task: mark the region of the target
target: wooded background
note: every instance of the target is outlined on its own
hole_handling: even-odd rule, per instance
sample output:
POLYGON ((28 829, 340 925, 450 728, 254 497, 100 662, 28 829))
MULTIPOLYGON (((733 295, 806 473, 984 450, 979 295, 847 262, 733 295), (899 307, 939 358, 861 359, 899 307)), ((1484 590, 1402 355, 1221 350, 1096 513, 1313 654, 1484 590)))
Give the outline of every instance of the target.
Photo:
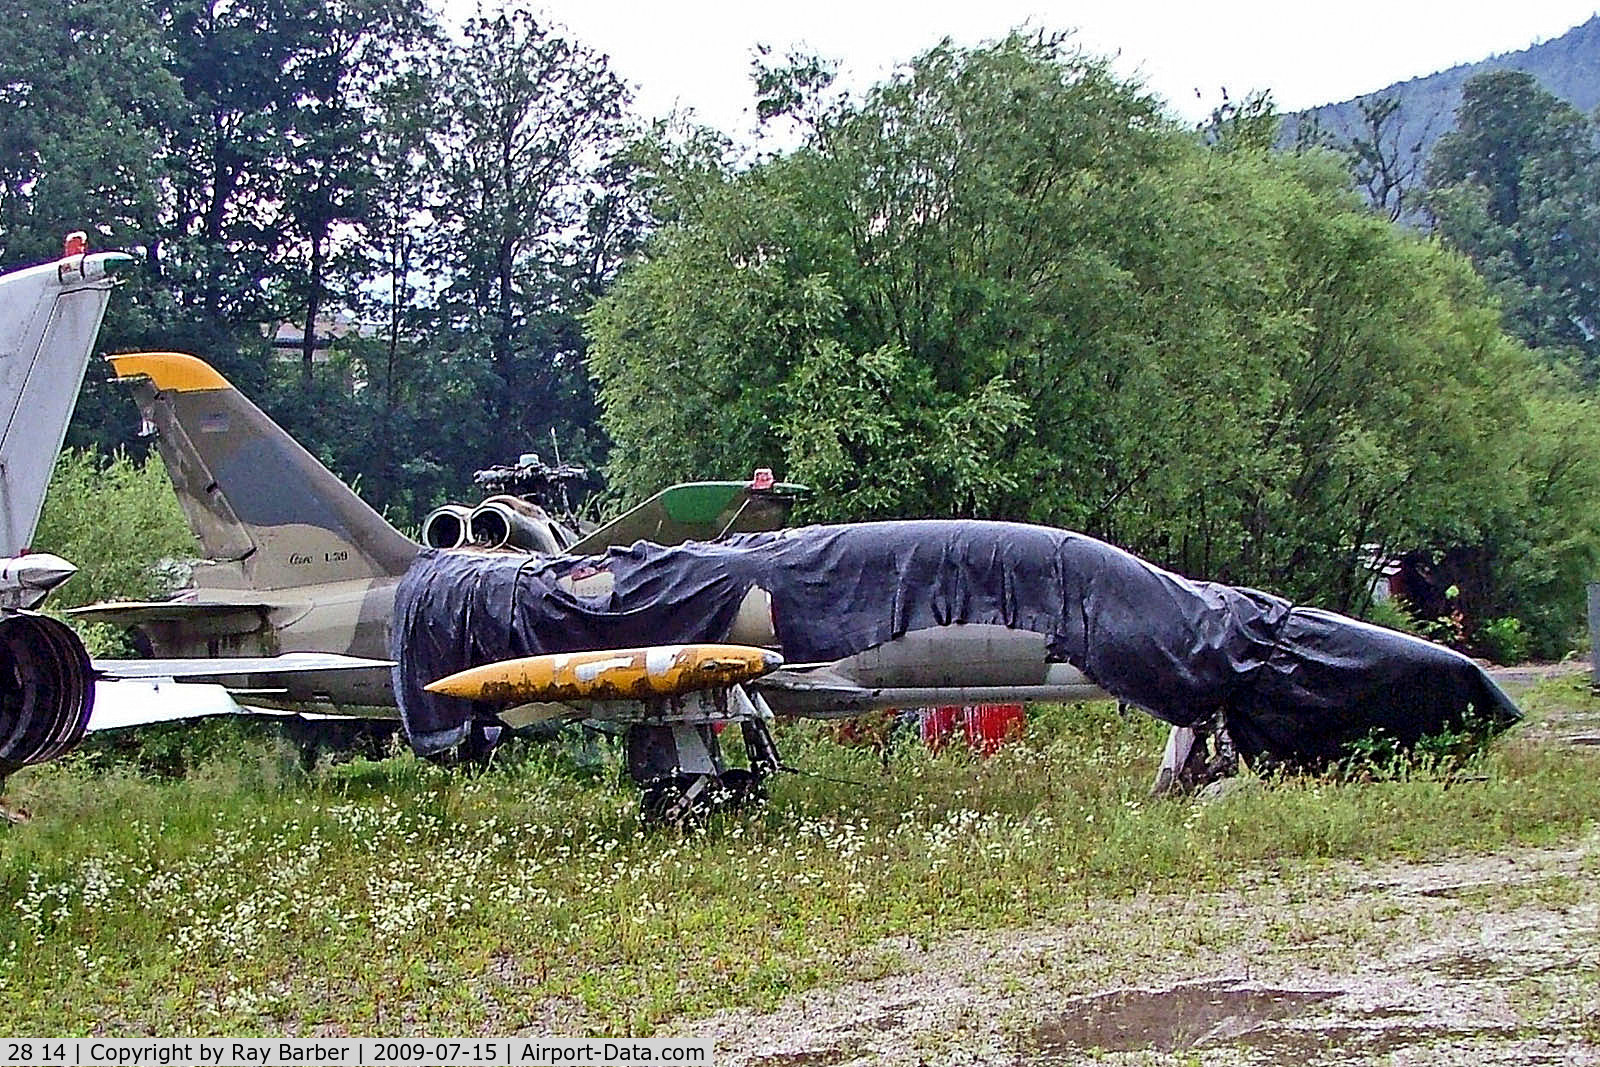
MULTIPOLYGON (((687 118, 644 123, 603 57, 520 7, 486 10, 451 32, 414 0, 16 0, 0 29, 0 255, 7 267, 50 258, 72 228, 139 258, 101 333, 105 350, 163 349, 202 355, 399 524, 469 490, 472 470, 533 450, 594 465, 618 504, 677 480, 742 477, 761 465, 816 488, 812 520, 965 515, 1057 524, 1100 536, 1190 575, 1248 584, 1343 610, 1368 611, 1372 560, 1410 553, 1450 592, 1431 625, 1464 647, 1483 648, 1510 627, 1531 651, 1559 652, 1573 636, 1600 541, 1600 436, 1593 384, 1600 366, 1600 164, 1594 122, 1522 72, 1494 71, 1467 81, 1453 127, 1422 159, 1393 133, 1405 113, 1395 99, 1366 101, 1354 131, 1337 135, 1301 120, 1288 144, 1269 99, 1230 102, 1197 131, 1064 35, 1023 31, 979 48, 935 47, 861 95, 837 92, 827 61, 760 53, 753 68, 762 119, 801 131, 794 149, 742 145, 687 118)), ((141 457, 132 406, 92 371, 72 429, 74 494, 94 492, 96 467, 121 448, 141 457)), ((126 471, 106 484, 147 486, 126 471)))

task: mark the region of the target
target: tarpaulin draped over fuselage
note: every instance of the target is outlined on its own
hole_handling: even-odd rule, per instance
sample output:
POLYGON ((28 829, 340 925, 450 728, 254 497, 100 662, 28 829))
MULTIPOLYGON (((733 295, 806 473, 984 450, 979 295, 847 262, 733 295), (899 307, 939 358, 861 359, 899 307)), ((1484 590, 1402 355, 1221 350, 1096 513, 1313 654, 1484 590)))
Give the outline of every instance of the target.
POLYGON ((595 557, 544 557, 425 550, 399 585, 392 639, 396 694, 408 735, 418 752, 436 752, 462 741, 475 710, 469 702, 425 693, 424 684, 462 669, 504 659, 567 651, 723 640, 752 585, 770 592, 780 649, 790 663, 832 661, 867 650, 914 630, 957 623, 996 624, 1046 635, 1049 659, 1074 665, 1107 692, 1176 725, 1193 725, 1223 711, 1240 752, 1308 764, 1338 757, 1347 743, 1380 728, 1403 744, 1470 718, 1505 725, 1518 717, 1516 708, 1474 661, 1442 646, 1253 590, 1185 579, 1093 538, 1057 529, 1011 523, 929 520, 812 527, 668 547, 642 542, 595 557), (564 576, 606 570, 615 578, 609 594, 581 598, 560 585, 564 576))

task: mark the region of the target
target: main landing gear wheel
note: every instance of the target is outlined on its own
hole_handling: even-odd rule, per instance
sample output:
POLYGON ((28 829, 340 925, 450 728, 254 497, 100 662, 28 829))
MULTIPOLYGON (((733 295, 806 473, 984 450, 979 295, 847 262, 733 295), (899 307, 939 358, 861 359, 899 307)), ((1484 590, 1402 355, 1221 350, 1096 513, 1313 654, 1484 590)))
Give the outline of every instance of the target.
POLYGON ((764 781, 749 769, 731 767, 718 774, 683 775, 658 780, 642 786, 641 805, 641 821, 648 827, 687 827, 700 823, 717 811, 735 809, 765 801, 767 797, 764 781))
POLYGON ((767 798, 765 780, 783 766, 765 722, 751 717, 740 722, 749 767, 728 767, 723 759, 718 734, 711 723, 630 724, 625 737, 627 773, 642 791, 641 818, 646 827, 684 826, 703 819, 712 812, 763 802, 767 798))
POLYGON ((732 768, 723 772, 718 786, 722 803, 726 806, 734 808, 763 803, 768 799, 765 779, 751 770, 743 768, 732 768))

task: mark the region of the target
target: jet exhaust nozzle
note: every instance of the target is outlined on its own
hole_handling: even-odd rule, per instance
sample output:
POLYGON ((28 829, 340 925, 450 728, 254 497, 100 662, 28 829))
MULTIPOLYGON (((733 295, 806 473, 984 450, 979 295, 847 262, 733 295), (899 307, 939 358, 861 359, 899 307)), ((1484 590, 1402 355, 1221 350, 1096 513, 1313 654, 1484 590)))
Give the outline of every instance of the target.
POLYGON ((74 631, 52 618, 31 614, 18 614, 0 618, 0 675, 6 682, 0 686, 0 779, 18 769, 60 757, 77 746, 88 727, 94 699, 93 668, 88 653, 74 631))
POLYGON ((564 545, 554 522, 542 508, 515 497, 497 496, 488 499, 472 511, 468 523, 468 541, 475 546, 494 549, 507 548, 547 554, 560 554, 564 545))
POLYGON ((462 504, 447 503, 428 514, 423 521, 421 529, 421 539, 426 546, 438 549, 455 549, 467 544, 469 521, 473 510, 462 504))

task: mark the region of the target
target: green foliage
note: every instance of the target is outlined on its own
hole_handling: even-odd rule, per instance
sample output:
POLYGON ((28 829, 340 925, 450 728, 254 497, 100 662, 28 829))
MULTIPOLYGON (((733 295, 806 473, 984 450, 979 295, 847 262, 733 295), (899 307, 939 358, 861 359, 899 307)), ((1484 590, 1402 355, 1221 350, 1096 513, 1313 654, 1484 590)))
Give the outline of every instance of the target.
POLYGON ((1374 731, 1348 745, 1350 755, 1342 761, 1337 774, 1350 780, 1363 781, 1438 779, 1447 781, 1482 772, 1484 760, 1493 742, 1504 730, 1503 724, 1470 716, 1466 720, 1417 739, 1414 744, 1402 745, 1382 731, 1374 731))
POLYGON ((0 21, 0 111, 7 119, 0 127, 0 261, 10 264, 59 255, 63 234, 76 229, 96 230, 95 238, 119 246, 144 242, 157 228, 162 193, 159 163, 165 130, 182 114, 182 86, 172 70, 149 59, 161 53, 160 29, 150 5, 85 0, 69 5, 30 2, 7 5, 7 17, 0 21))
POLYGON ((1472 259, 1502 301, 1507 329, 1534 347, 1575 354, 1592 379, 1600 370, 1600 251, 1600 150, 1595 123, 1541 87, 1529 73, 1502 71, 1477 75, 1464 85, 1456 130, 1440 138, 1430 159, 1428 205, 1435 218, 1438 233, 1472 259))
POLYGON ((109 599, 146 599, 169 594, 180 579, 181 563, 194 555, 196 549, 161 461, 153 456, 138 462, 119 452, 108 459, 87 451, 67 449, 58 461, 34 541, 36 549, 55 553, 78 565, 79 572, 51 596, 50 607, 61 609, 109 599))
POLYGON ((1489 659, 1498 664, 1511 665, 1523 662, 1528 659, 1531 644, 1529 635, 1518 618, 1507 616, 1487 620, 1479 628, 1477 642, 1489 659))
POLYGON ((201 777, 213 773, 249 774, 252 769, 265 771, 263 782, 282 782, 302 776, 303 767, 292 747, 278 734, 274 720, 222 718, 171 723, 93 734, 70 757, 75 769, 85 773, 166 778, 201 777))
POLYGON ((1600 493, 1600 425, 1593 391, 1575 385, 1570 375, 1555 370, 1534 372, 1522 379, 1522 420, 1503 435, 1500 462, 1520 474, 1508 493, 1495 497, 1490 518, 1478 531, 1476 542, 1485 546, 1489 596, 1469 606, 1474 617, 1481 620, 1513 615, 1526 629, 1530 655, 1554 660, 1571 648, 1585 617, 1585 586, 1600 570, 1600 512, 1594 507, 1600 493))
MULTIPOLYGON (((810 114, 811 134, 801 150, 704 182, 588 318, 615 486, 636 498, 669 481, 772 466, 821 490, 810 515, 831 519, 916 515, 995 517, 1059 524, 1096 534, 1191 574, 1254 584, 1338 608, 1361 608, 1367 591, 1362 556, 1505 531, 1578 558, 1596 542, 1584 512, 1519 521, 1516 510, 1546 477, 1544 450, 1559 447, 1534 411, 1565 419, 1568 387, 1541 380, 1527 352, 1501 335, 1494 305, 1466 261, 1373 215, 1351 194, 1342 161, 1327 152, 1284 157, 1269 151, 1275 119, 1267 101, 1255 97, 1217 119, 1209 144, 1163 119, 1159 105, 1057 36, 1017 34, 981 49, 936 48, 864 96, 813 109, 785 96, 784 109, 810 114)), ((1584 477, 1559 468, 1560 504, 1584 477)))
MULTIPOLYGON (((1592 754, 1524 741, 1497 746, 1464 776, 1412 773, 1367 782, 1291 778, 1205 806, 1146 797, 1162 725, 1099 705, 1038 709, 1023 740, 982 761, 955 749, 936 757, 913 745, 895 751, 886 777, 875 754, 836 746, 816 723, 788 723, 781 738, 790 763, 827 777, 779 776, 766 809, 719 815, 694 834, 642 833, 633 790, 534 751, 468 778, 405 755, 302 770, 274 741, 219 724, 182 779, 160 779, 78 758, 15 775, 10 794, 36 817, 0 837, 0 965, 17 1032, 76 1034, 124 1017, 166 1034, 354 1030, 372 1034, 536 1028, 558 1004, 563 1030, 642 1034, 735 1004, 758 1010, 798 991, 859 976, 889 938, 930 944, 960 932, 1081 921, 1087 906, 1122 914, 1127 902, 1165 893, 1188 902, 1265 878, 1292 888, 1327 888, 1328 860, 1457 856, 1521 844, 1572 840, 1590 825, 1600 797, 1600 765, 1592 754)), ((1179 916, 1173 944, 1193 944, 1191 910, 1156 908, 1179 916)), ((1149 953, 1149 909, 1139 910, 1138 957, 1149 953)))
POLYGON ((1380 600, 1373 600, 1363 614, 1363 618, 1377 625, 1401 632, 1420 636, 1418 621, 1402 602, 1393 597, 1380 600))
POLYGON ((991 459, 1026 418, 1026 404, 999 376, 964 398, 939 391, 926 369, 909 364, 903 353, 890 345, 857 357, 826 341, 795 370, 793 417, 783 431, 790 476, 818 491, 828 512, 860 518, 890 518, 933 514, 956 515, 986 512, 1016 487, 1008 472, 995 466, 991 459))
POLYGON ((506 462, 530 447, 542 449, 553 431, 573 445, 593 423, 590 384, 583 365, 583 340, 575 316, 589 305, 635 237, 625 189, 631 171, 621 160, 628 139, 627 90, 603 55, 567 38, 525 7, 505 7, 468 18, 461 43, 450 50, 439 88, 451 126, 437 138, 444 180, 438 235, 450 285, 442 295, 443 322, 465 326, 469 340, 446 345, 453 358, 471 360, 484 386, 476 399, 483 418, 474 428, 483 462, 506 462))
MULTIPOLYGON (((648 219, 623 86, 602 56, 563 36, 517 1, 486 7, 450 42, 422 0, 173 0, 59 5, 23 0, 0 34, 0 264, 7 268, 56 254, 66 230, 87 229, 94 245, 128 248, 138 264, 112 301, 100 336, 103 348, 188 351, 207 359, 348 480, 361 480, 374 504, 416 517, 444 497, 466 492, 472 471, 532 448, 547 450, 554 430, 563 456, 596 464, 604 455, 577 320, 631 250, 648 219), (287 326, 292 352, 270 343, 287 326)), ((68 438, 77 447, 136 449, 137 420, 128 401, 91 373, 68 438)))
POLYGON ((1259 151, 1271 148, 1279 140, 1280 122, 1269 92, 1252 93, 1239 103, 1234 103, 1223 90, 1223 103, 1213 109, 1209 119, 1201 128, 1210 144, 1219 152, 1259 151))

